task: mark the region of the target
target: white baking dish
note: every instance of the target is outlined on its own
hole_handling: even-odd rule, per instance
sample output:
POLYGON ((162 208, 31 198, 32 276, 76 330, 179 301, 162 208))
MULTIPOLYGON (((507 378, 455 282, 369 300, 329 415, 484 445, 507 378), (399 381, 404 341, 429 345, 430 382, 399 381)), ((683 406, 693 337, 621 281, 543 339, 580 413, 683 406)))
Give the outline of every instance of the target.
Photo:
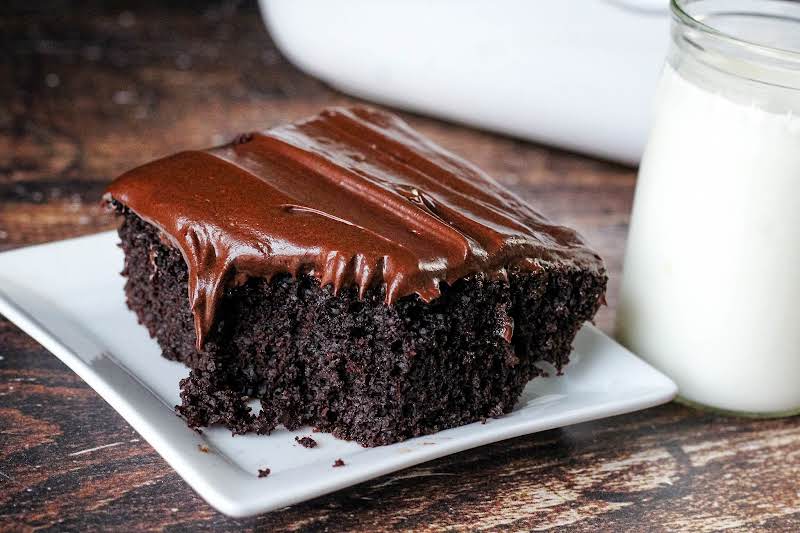
POLYGON ((444 118, 519 137, 629 163, 638 163, 649 128, 650 104, 669 41, 668 0, 500 0, 491 2, 478 0, 261 0, 261 8, 272 36, 283 53, 300 68, 343 91, 373 101, 444 118))

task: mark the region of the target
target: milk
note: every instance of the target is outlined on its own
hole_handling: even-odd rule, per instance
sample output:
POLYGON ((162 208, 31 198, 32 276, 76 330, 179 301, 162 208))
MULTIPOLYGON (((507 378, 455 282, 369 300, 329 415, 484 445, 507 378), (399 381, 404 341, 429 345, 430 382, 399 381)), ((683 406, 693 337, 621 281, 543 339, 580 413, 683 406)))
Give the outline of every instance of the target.
POLYGON ((800 117, 788 110, 800 111, 800 91, 779 90, 755 84, 750 89, 726 91, 734 85, 727 75, 709 71, 696 78, 668 65, 663 73, 651 136, 640 168, 625 263, 617 326, 618 338, 632 350, 677 381, 682 399, 721 409, 756 414, 778 414, 800 409, 800 117))

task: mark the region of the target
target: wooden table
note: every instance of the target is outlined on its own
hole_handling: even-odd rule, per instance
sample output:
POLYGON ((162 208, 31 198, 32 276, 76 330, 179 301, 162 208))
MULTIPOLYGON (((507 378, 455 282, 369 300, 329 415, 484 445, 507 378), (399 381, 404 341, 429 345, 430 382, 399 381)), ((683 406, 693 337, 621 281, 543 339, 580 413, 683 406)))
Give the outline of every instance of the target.
MULTIPOLYGON (((52 355, 4 319, 0 322, 0 529, 283 529, 306 530, 525 530, 567 527, 576 531, 764 529, 800 530, 800 426, 797 419, 752 421, 705 414, 673 404, 632 414, 523 437, 451 456, 253 519, 235 521, 212 510, 100 397, 52 355)), ((326 105, 353 101, 297 71, 280 56, 266 34, 253 3, 182 7, 163 2, 133 2, 129 9, 100 1, 77 8, 67 1, 4 3, 0 16, 0 250, 95 232, 113 227, 97 202, 105 184, 118 173, 152 158, 190 147, 203 147, 229 139, 235 134, 313 113, 326 105)), ((608 332, 611 327, 635 175, 632 169, 408 114, 408 121, 445 146, 470 158, 556 220, 578 227, 605 258, 611 274, 609 306, 601 311, 597 323, 608 332)))

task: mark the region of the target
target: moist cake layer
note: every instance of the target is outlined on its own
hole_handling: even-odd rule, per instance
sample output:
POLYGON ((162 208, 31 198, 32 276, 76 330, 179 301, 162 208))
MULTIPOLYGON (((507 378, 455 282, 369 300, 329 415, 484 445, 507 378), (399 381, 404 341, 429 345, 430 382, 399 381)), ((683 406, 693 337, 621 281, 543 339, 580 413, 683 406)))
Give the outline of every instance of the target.
POLYGON ((526 384, 542 372, 533 363, 543 360, 560 370, 567 362, 575 333, 596 311, 605 287, 605 277, 582 269, 546 266, 536 273, 511 268, 507 280, 491 280, 478 273, 441 287, 442 295, 428 304, 411 295, 386 306, 383 286, 372 286, 360 297, 355 287, 345 287, 334 296, 331 286, 322 286, 313 275, 275 275, 270 281, 257 277, 225 290, 218 312, 218 318, 202 351, 196 349, 191 312, 187 303, 188 271, 180 252, 160 238, 158 230, 122 207, 123 218, 120 234, 125 257, 126 293, 129 306, 158 341, 165 357, 186 363, 193 371, 182 383, 179 411, 193 428, 221 423, 236 433, 255 432, 268 433, 280 424, 292 429, 307 425, 374 447, 507 413, 513 408, 526 384), (256 415, 247 407, 249 398, 260 400, 261 411, 256 415))

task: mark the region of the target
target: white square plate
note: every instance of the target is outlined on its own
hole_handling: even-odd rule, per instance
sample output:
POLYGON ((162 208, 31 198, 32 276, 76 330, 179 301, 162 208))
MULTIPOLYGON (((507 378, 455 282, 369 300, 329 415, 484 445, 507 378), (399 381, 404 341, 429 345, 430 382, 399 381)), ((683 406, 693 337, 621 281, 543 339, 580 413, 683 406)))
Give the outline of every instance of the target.
POLYGON ((242 517, 276 509, 442 456, 516 436, 642 409, 669 401, 676 393, 676 385, 593 327, 583 327, 576 340, 572 360, 564 376, 534 379, 526 388, 515 410, 506 416, 371 450, 318 432, 313 435, 319 446, 308 450, 295 443, 294 436, 309 435, 310 429, 294 432, 279 430, 268 436, 232 436, 223 428, 211 428, 198 435, 174 414, 173 406, 179 403, 178 381, 189 373, 183 365, 161 358, 159 347, 124 304, 122 258, 114 231, 0 254, 0 312, 62 360, 118 411, 205 500, 225 514, 242 517), (267 478, 257 478, 258 469, 268 467, 272 472, 267 478), (347 465, 333 469, 332 464, 340 457, 347 465), (209 452, 204 454, 199 447, 207 445, 209 452))

